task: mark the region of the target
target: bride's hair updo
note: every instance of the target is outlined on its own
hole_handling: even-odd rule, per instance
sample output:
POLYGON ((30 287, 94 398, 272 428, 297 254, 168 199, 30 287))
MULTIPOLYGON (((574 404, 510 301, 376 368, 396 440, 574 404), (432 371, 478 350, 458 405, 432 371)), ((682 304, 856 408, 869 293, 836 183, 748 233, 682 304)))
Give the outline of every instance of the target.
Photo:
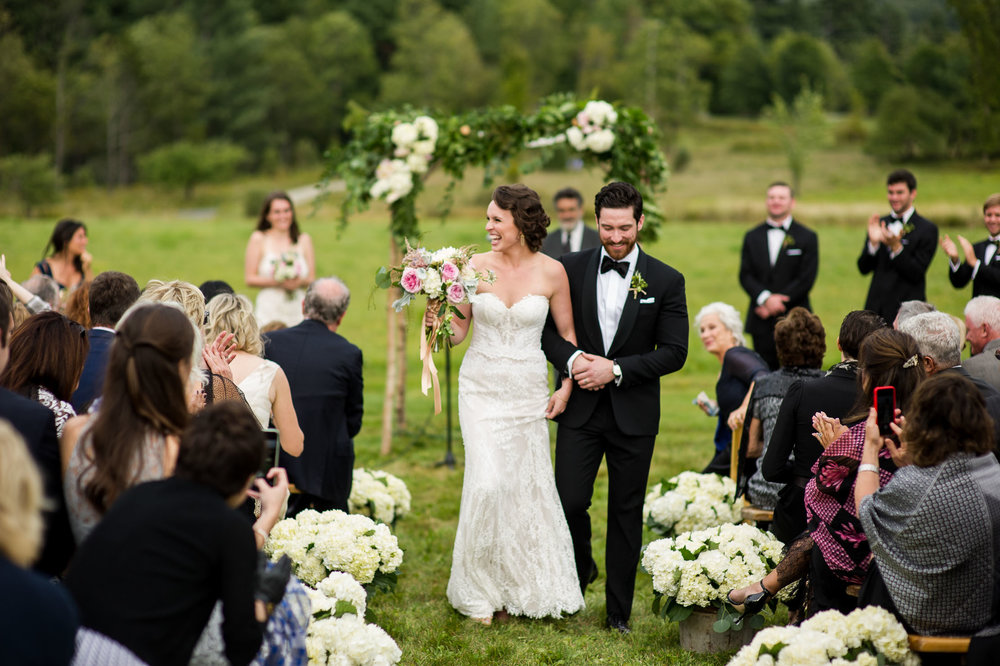
POLYGON ((523 236, 525 245, 534 253, 540 250, 550 222, 550 218, 545 212, 539 196, 534 190, 522 184, 497 186, 491 199, 502 209, 511 212, 516 226, 523 236))

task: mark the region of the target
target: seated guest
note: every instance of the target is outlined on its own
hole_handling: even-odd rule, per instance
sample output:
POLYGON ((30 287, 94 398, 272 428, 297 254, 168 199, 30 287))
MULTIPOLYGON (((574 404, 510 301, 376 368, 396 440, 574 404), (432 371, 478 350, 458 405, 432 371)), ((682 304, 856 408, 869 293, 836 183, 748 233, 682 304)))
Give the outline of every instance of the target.
POLYGON ((869 415, 855 495, 857 512, 877 565, 863 590, 862 602, 876 603, 894 611, 909 630, 924 634, 973 634, 1000 621, 996 600, 1000 582, 1000 467, 992 454, 992 424, 978 390, 965 378, 955 374, 940 373, 928 379, 917 390, 899 426, 893 427, 900 444, 880 435, 874 409, 869 415), (888 450, 900 469, 881 490, 874 469, 888 450))
MULTIPOLYGON (((791 308, 787 315, 779 319, 774 328, 774 340, 780 368, 758 378, 755 382, 748 411, 749 429, 746 456, 753 459, 758 459, 766 454, 780 407, 791 384, 802 380, 818 378, 823 375, 821 368, 826 347, 824 328, 818 316, 801 307, 791 308)), ((748 488, 749 499, 755 507, 767 510, 774 509, 781 485, 765 480, 759 468, 749 477, 748 488)))
POLYGON ((89 292, 93 281, 89 280, 84 282, 75 290, 70 294, 66 301, 63 311, 68 318, 79 323, 87 329, 90 329, 92 325, 89 309, 89 292))
POLYGON ((88 339, 90 346, 78 386, 72 397, 72 403, 77 413, 84 413, 94 400, 101 394, 111 345, 115 334, 114 329, 125 312, 138 298, 140 293, 138 285, 130 275, 116 271, 106 271, 99 274, 91 283, 88 298, 88 305, 92 326, 88 331, 88 339))
POLYGON ((57 433, 61 437, 66 421, 77 415, 69 401, 79 381, 88 349, 85 330, 81 325, 54 311, 47 311, 31 316, 10 338, 10 359, 0 376, 0 385, 40 403, 55 414, 57 433))
POLYGON ((1000 391, 1000 360, 996 356, 996 352, 1000 347, 1000 298, 993 296, 977 296, 969 301, 964 310, 965 323, 967 331, 966 338, 970 345, 971 356, 962 364, 969 375, 987 383, 1000 391))
POLYGON ((903 302, 893 322, 893 328, 898 330, 903 322, 912 317, 918 315, 936 311, 936 307, 932 304, 927 302, 915 300, 903 302))
MULTIPOLYGON (((50 277, 43 275, 34 275, 22 283, 22 287, 45 303, 44 309, 58 310, 61 309, 60 293, 60 288, 57 282, 50 277)), ((26 307, 31 301, 25 303, 26 307)))
POLYGON ((972 296, 1000 296, 1000 257, 996 251, 997 243, 1000 239, 1000 192, 988 197, 983 205, 983 222, 988 234, 988 238, 973 244, 961 235, 957 236, 961 251, 946 233, 939 243, 949 258, 949 280, 956 289, 960 289, 973 282, 972 296))
POLYGON ((716 401, 698 401, 698 406, 710 416, 717 412, 718 419, 714 439, 715 455, 703 472, 728 475, 730 470, 730 451, 732 432, 727 422, 731 413, 740 406, 746 397, 755 379, 769 372, 767 364, 758 354, 745 346, 742 320, 737 310, 730 305, 719 302, 713 302, 703 307, 696 316, 694 324, 698 329, 700 338, 706 350, 718 359, 721 369, 716 386, 716 401))
POLYGON ((60 584, 51 582, 37 573, 26 570, 38 556, 42 544, 44 525, 41 510, 43 502, 42 479, 22 439, 6 420, 0 420, 0 585, 6 602, 0 605, 0 642, 4 664, 68 664, 73 656, 78 615, 70 596, 60 584))
POLYGON ((234 294, 235 292, 231 286, 227 282, 220 280, 208 280, 199 285, 199 289, 203 294, 206 304, 210 302, 214 297, 220 294, 234 294))
POLYGON ((787 545, 807 528, 804 504, 804 489, 812 477, 811 468, 824 449, 814 436, 813 415, 820 411, 832 418, 842 419, 847 416, 852 405, 858 400, 857 361, 860 344, 872 331, 887 328, 881 317, 871 311, 853 311, 843 319, 836 345, 841 352, 841 362, 833 366, 825 376, 818 379, 793 382, 789 388, 781 404, 771 436, 759 467, 765 480, 785 485, 779 491, 770 530, 787 545))
MULTIPOLYGON (((911 396, 926 375, 920 366, 917 344, 911 336, 896 330, 884 329, 873 332, 862 342, 859 354, 860 395, 845 421, 854 424, 848 429, 839 420, 817 415, 814 424, 824 451, 813 466, 813 479, 808 482, 804 495, 809 533, 795 540, 778 566, 761 581, 729 593, 728 602, 747 614, 759 612, 778 590, 809 573, 811 597, 808 610, 809 614, 833 608, 845 613, 856 607, 857 599, 847 593, 847 586, 863 583, 870 561, 870 551, 856 515, 854 488, 865 439, 865 419, 874 403, 874 388, 891 385, 895 389, 896 405, 906 413, 911 396)), ((884 486, 892 476, 895 466, 887 451, 879 457, 879 483, 884 486)))
POLYGON ((6 266, 6 255, 0 255, 0 281, 6 284, 18 301, 18 305, 28 312, 29 315, 53 309, 50 304, 36 295, 14 280, 10 272, 6 266))
POLYGON ((275 501, 268 502, 271 511, 284 497, 288 484, 282 469, 269 470, 275 486, 254 478, 263 461, 263 436, 255 420, 238 404, 227 401, 206 408, 196 416, 182 438, 174 476, 137 485, 121 495, 78 552, 67 577, 67 584, 79 606, 83 625, 123 645, 149 665, 187 664, 217 600, 222 603, 225 656, 231 664, 247 664, 257 655, 268 614, 265 604, 279 604, 289 578, 290 561, 269 569, 262 554, 259 560, 251 525, 233 509, 244 501, 251 486, 275 501))

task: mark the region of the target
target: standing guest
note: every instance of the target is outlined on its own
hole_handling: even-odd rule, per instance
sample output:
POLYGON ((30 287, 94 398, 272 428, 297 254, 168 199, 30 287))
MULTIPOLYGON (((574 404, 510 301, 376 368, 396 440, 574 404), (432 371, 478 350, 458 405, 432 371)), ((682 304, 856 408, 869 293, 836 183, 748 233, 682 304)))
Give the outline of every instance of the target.
POLYGON ((973 283, 972 296, 1000 296, 1000 255, 996 252, 1000 244, 1000 192, 988 197, 983 206, 984 225, 988 233, 988 238, 973 245, 961 235, 956 236, 962 249, 961 258, 957 247, 946 233, 940 241, 940 245, 949 258, 949 279, 956 290, 965 287, 971 279, 973 283))
POLYGON ((129 275, 116 271, 106 271, 99 274, 92 282, 89 290, 88 305, 92 326, 88 331, 89 350, 78 385, 72 396, 72 404, 77 413, 83 413, 102 392, 109 352, 115 333, 114 328, 126 310, 138 299, 140 292, 137 282, 129 275))
POLYGON ((553 199, 560 227, 560 232, 547 234, 542 244, 541 251, 550 257, 557 258, 569 253, 599 247, 601 243, 598 232, 586 225, 583 220, 583 198, 579 191, 571 187, 567 187, 558 191, 553 199))
POLYGON ((695 317, 695 326, 705 350, 717 358, 722 367, 715 387, 716 399, 698 400, 696 404, 710 416, 717 416, 717 425, 714 437, 714 457, 703 472, 728 475, 730 471, 730 454, 732 439, 732 431, 729 425, 730 416, 746 399, 755 379, 768 373, 768 365, 756 352, 746 347, 739 312, 730 305, 720 302, 713 302, 703 307, 695 317))
POLYGON ((10 343, 10 359, 0 376, 0 385, 40 403, 55 414, 57 432, 61 438, 66 421, 77 415, 70 402, 73 390, 78 384, 88 349, 85 328, 57 312, 47 311, 32 316, 12 335, 10 343))
POLYGON ((834 419, 844 419, 858 399, 858 356, 861 343, 874 331, 887 328, 886 322, 876 314, 868 311, 853 311, 844 318, 836 343, 841 353, 841 361, 832 367, 823 378, 795 382, 789 387, 780 408, 769 443, 760 464, 761 473, 766 481, 785 484, 778 493, 771 530, 784 543, 789 544, 807 528, 803 497, 806 485, 812 477, 811 468, 824 449, 813 435, 813 416, 819 411, 834 419))
POLYGON ((785 313, 796 306, 810 310, 809 293, 815 282, 819 260, 818 241, 816 233, 793 219, 792 212, 795 202, 792 188, 785 182, 775 182, 768 187, 766 202, 768 216, 766 220, 746 233, 743 242, 739 275, 740 284, 750 298, 745 330, 753 337, 754 348, 764 359, 772 370, 778 370, 779 364, 774 337, 776 321, 785 313))
POLYGON ((4 664, 69 664, 74 654, 78 614, 70 596, 61 585, 50 582, 37 573, 25 570, 36 560, 42 545, 45 523, 41 517, 44 500, 42 479, 22 439, 7 421, 0 420, 0 585, 5 601, 0 607, 0 641, 4 664))
POLYGON ((93 279, 91 268, 92 258, 87 249, 88 242, 86 226, 82 222, 71 219, 63 219, 57 223, 43 253, 43 259, 35 265, 32 275, 43 275, 53 278, 57 283, 60 289, 70 291, 79 286, 83 281, 93 279), (52 253, 48 254, 51 247, 52 253))
MULTIPOLYGON (((59 443, 53 412, 37 402, 23 397, 4 388, 0 388, 0 417, 9 421, 25 441, 42 475, 46 499, 50 501, 44 512, 45 530, 44 543, 41 554, 34 567, 38 571, 49 576, 60 576, 73 553, 74 545, 62 492, 62 479, 59 450, 59 443)), ((11 310, 12 296, 6 285, 0 284, 0 374, 4 370, 9 358, 9 346, 13 324, 11 310)))
POLYGON ((79 323, 87 329, 91 329, 92 323, 89 311, 89 295, 92 281, 85 281, 75 290, 70 294, 63 309, 64 314, 70 319, 79 323))
POLYGON ((917 195, 917 182, 915 176, 905 168, 891 172, 887 179, 887 195, 892 214, 881 217, 874 213, 869 219, 866 240, 857 264, 862 275, 873 274, 864 309, 876 312, 886 321, 894 321, 901 302, 908 300, 926 300, 926 274, 937 244, 938 230, 935 225, 918 214, 913 205, 917 195))
POLYGON ((286 461, 289 479, 301 492, 292 496, 288 514, 293 515, 305 508, 348 510, 354 462, 353 438, 360 430, 363 413, 362 351, 338 333, 350 300, 350 291, 338 277, 319 278, 308 287, 302 306, 303 321, 295 326, 269 333, 265 338, 265 358, 278 364, 287 376, 295 412, 304 437, 301 456, 286 461))
POLYGON ((972 377, 984 381, 1000 391, 1000 359, 995 355, 1000 346, 1000 299, 992 296, 977 296, 970 300, 964 310, 966 338, 970 345, 971 355, 962 365, 972 377))
POLYGON ((856 510, 876 563, 861 593, 861 603, 870 602, 892 610, 909 630, 924 634, 971 635, 1000 621, 996 592, 1000 587, 1000 569, 996 555, 1000 552, 1000 466, 990 453, 993 425, 978 390, 968 380, 958 375, 938 374, 918 387, 909 409, 892 429, 899 438, 899 445, 880 435, 874 408, 870 411, 855 491, 856 510), (899 469, 888 484, 879 489, 877 470, 883 451, 889 451, 899 469))
POLYGON ((557 488, 572 536, 578 577, 583 589, 598 576, 591 545, 591 522, 588 512, 602 458, 607 461, 609 494, 606 555, 607 577, 605 590, 608 630, 627 635, 642 539, 642 507, 660 416, 660 378, 682 368, 687 356, 688 320, 683 277, 677 270, 643 252, 637 243, 644 221, 642 196, 632 184, 612 181, 598 192, 593 203, 602 247, 561 256, 568 277, 577 341, 575 345, 562 338, 550 316, 543 335, 543 351, 556 368, 572 377, 576 385, 558 422, 555 471, 557 488))
POLYGON ((315 262, 312 240, 308 234, 300 232, 292 202, 288 194, 281 192, 275 192, 268 196, 262 207, 256 228, 249 239, 245 254, 244 274, 246 284, 251 287, 260 287, 256 305, 256 314, 259 325, 263 326, 273 321, 280 321, 291 327, 302 321, 302 302, 304 295, 302 289, 315 280, 315 262))

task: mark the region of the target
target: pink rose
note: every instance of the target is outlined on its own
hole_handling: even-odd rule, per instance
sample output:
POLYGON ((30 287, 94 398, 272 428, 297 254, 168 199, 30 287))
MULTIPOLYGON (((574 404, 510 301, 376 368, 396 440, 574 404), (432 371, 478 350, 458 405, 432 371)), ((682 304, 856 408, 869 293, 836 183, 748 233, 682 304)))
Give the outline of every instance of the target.
POLYGON ((414 294, 419 293, 422 288, 423 284, 415 269, 407 266, 403 271, 400 283, 403 289, 409 293, 414 294))
POLYGON ((466 293, 465 289, 461 283, 453 283, 447 290, 447 300, 455 304, 461 303, 465 299, 466 293))
POLYGON ((459 277, 460 271, 454 263, 450 262, 444 262, 441 267, 440 271, 442 280, 445 282, 452 282, 459 277))

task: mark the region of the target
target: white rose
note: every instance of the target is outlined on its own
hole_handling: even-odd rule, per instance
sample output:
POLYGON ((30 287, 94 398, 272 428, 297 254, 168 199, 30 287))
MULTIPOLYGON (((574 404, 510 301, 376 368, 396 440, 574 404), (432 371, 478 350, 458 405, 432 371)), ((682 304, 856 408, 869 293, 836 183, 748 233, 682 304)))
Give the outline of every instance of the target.
POLYGON ((393 128, 391 135, 392 142, 398 147, 409 148, 413 142, 418 139, 418 131, 414 125, 410 123, 400 123, 393 128))
POLYGON ((413 173, 422 174, 428 170, 428 160, 426 156, 421 154, 412 154, 405 160, 409 168, 413 173))
POLYGON ((434 119, 428 116, 419 116, 413 120, 413 124, 420 136, 430 141, 433 149, 433 145, 436 141, 438 137, 438 125, 434 119))
POLYGON ((566 130, 566 137, 575 150, 581 151, 585 150, 587 146, 583 132, 578 127, 571 127, 566 130))
POLYGON ((611 149, 615 140, 615 135, 610 129, 601 129, 589 134, 586 138, 585 143, 587 148, 596 153, 604 153, 611 149))
POLYGON ((413 145, 413 151, 416 155, 425 156, 429 156, 433 154, 436 146, 434 140, 427 139, 416 141, 413 145))

